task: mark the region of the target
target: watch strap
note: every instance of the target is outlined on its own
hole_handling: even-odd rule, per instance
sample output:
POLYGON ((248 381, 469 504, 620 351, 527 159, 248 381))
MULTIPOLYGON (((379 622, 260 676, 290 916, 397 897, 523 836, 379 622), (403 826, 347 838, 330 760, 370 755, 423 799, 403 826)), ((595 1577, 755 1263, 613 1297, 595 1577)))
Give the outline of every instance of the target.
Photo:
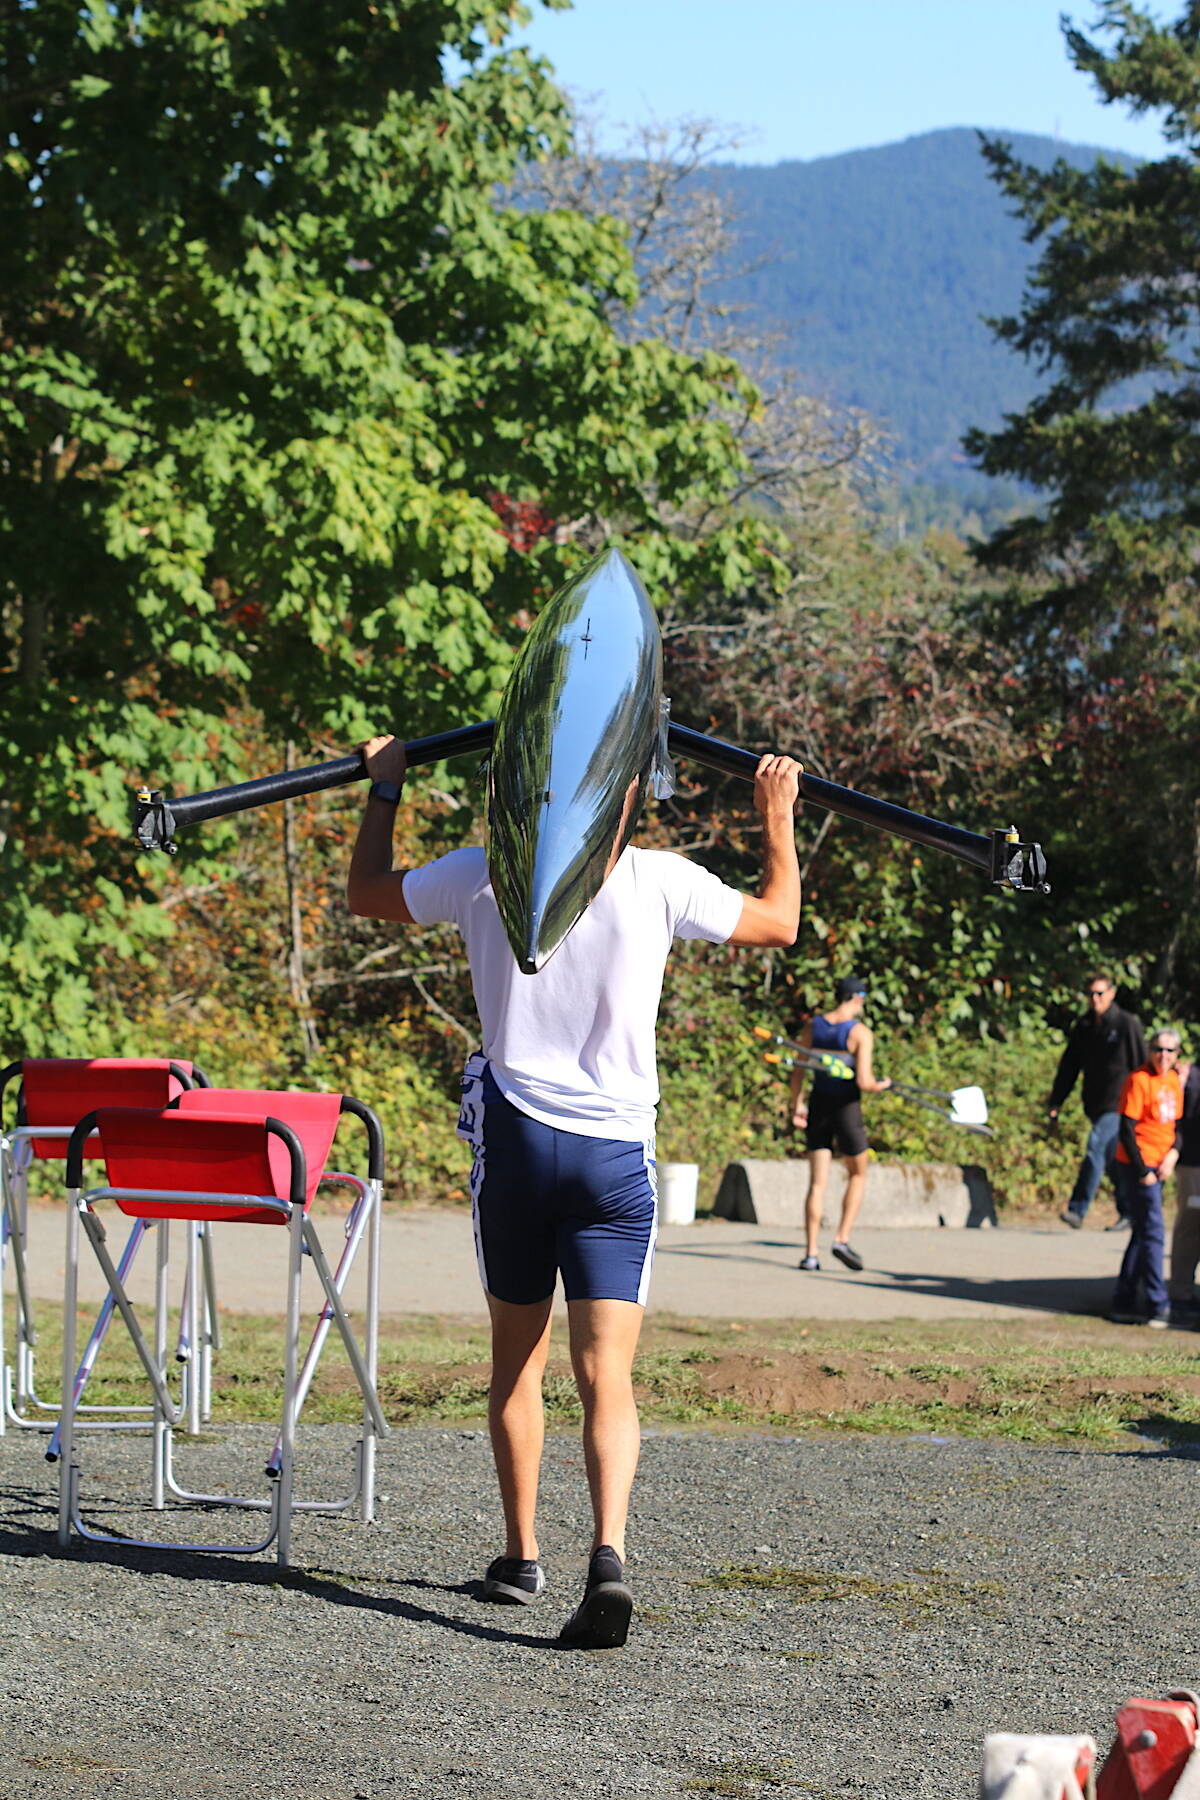
POLYGON ((376 780, 371 783, 368 792, 370 798, 382 801, 392 806, 398 805, 402 794, 401 787, 392 782, 384 780, 376 780))

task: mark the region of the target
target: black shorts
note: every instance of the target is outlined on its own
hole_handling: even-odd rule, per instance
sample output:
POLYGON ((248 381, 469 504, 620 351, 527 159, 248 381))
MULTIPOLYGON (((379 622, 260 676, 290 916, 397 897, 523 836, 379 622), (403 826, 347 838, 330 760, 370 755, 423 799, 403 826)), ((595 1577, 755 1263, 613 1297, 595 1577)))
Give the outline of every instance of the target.
POLYGON ((842 1156, 857 1156, 869 1148, 859 1099, 843 1100, 840 1095, 826 1095, 818 1091, 809 1096, 806 1138, 807 1149, 811 1152, 819 1149, 834 1150, 842 1156))

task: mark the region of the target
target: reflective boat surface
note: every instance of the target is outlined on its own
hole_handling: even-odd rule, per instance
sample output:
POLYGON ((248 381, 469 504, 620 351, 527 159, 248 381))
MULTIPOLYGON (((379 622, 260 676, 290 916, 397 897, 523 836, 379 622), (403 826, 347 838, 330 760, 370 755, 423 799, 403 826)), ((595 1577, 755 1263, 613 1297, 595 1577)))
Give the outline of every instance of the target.
POLYGON ((661 717, 662 651, 657 620, 635 571, 618 549, 608 549, 590 560, 549 602, 529 632, 508 682, 497 716, 489 779, 487 860, 498 909, 519 968, 536 974, 567 935, 601 887, 634 830, 656 758, 661 717))

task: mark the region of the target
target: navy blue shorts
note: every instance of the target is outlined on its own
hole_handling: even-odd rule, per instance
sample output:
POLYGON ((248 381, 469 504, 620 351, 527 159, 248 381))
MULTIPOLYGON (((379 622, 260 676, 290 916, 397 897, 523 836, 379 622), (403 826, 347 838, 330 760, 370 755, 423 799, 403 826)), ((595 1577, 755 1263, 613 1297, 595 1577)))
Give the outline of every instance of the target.
POLYGON ((529 1117, 505 1099, 482 1057, 468 1062, 459 1132, 474 1149, 471 1185, 477 1258, 485 1291, 511 1304, 533 1304, 551 1296, 560 1270, 567 1299, 616 1299, 645 1305, 657 1228, 655 1168, 652 1145, 582 1136, 551 1127, 529 1117))

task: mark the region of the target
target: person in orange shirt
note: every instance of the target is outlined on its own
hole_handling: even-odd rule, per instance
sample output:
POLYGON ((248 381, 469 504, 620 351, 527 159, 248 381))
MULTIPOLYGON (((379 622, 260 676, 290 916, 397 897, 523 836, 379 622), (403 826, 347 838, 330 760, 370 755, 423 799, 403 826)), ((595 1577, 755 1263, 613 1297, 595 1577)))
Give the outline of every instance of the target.
POLYGON ((1162 1204, 1163 1185, 1177 1162, 1177 1133, 1183 1113, 1183 1089, 1177 1070, 1180 1051, 1179 1036, 1167 1027, 1153 1033, 1147 1063, 1128 1075, 1121 1095, 1119 1137, 1114 1170, 1120 1208, 1131 1221, 1131 1232, 1114 1293, 1110 1319, 1118 1323, 1144 1323, 1162 1329, 1170 1323, 1168 1291, 1163 1275, 1164 1230, 1162 1204), (1139 1288, 1143 1289, 1149 1316, 1138 1309, 1139 1288))

